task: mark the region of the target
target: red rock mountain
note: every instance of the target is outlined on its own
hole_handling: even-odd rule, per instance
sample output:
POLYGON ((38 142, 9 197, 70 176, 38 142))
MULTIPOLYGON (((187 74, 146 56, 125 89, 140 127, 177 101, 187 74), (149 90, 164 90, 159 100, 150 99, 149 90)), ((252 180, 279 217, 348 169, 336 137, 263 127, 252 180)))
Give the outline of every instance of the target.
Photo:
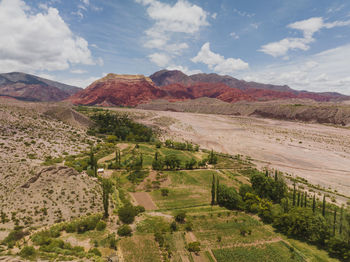
POLYGON ((214 98, 231 103, 239 101, 266 101, 279 99, 306 98, 318 101, 343 100, 350 98, 340 94, 334 93, 315 93, 303 91, 296 91, 286 86, 280 86, 247 82, 233 78, 229 76, 222 76, 215 74, 199 74, 188 76, 180 71, 175 70, 173 71, 163 70, 153 74, 149 78, 141 75, 122 75, 110 74, 103 78, 94 82, 87 88, 72 96, 70 99, 74 104, 89 105, 114 106, 114 105, 131 106, 147 103, 153 100, 160 99, 165 99, 169 101, 178 101, 205 97, 214 98))
POLYGON ((64 84, 28 74, 16 72, 10 73, 0 74, 0 96, 5 96, 10 97, 21 100, 32 101, 36 101, 51 102, 64 100, 82 89, 80 88, 64 84))
POLYGON ((74 104, 87 105, 116 106, 114 105, 129 106, 135 106, 139 104, 146 103, 152 100, 167 96, 166 92, 155 86, 151 79, 142 75, 125 75, 109 74, 101 79, 94 82, 84 90, 83 90, 69 98, 74 104))

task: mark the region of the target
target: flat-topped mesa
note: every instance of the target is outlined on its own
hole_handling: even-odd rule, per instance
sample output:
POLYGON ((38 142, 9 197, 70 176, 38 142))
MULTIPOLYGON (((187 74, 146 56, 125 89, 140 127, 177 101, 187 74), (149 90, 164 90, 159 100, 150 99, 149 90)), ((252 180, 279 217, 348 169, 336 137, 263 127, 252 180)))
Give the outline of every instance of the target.
POLYGON ((132 82, 139 81, 146 81, 151 84, 154 84, 151 78, 147 77, 143 75, 135 75, 123 74, 119 74, 109 73, 104 77, 96 81, 97 82, 101 82, 113 80, 114 81, 132 82))

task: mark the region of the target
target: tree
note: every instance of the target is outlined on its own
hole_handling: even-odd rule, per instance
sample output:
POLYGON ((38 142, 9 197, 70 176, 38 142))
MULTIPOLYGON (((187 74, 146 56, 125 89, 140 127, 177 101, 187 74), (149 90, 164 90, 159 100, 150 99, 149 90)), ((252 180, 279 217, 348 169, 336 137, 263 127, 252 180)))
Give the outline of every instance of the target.
POLYGON ((183 223, 185 222, 186 214, 184 211, 180 211, 180 212, 176 214, 175 219, 175 221, 179 223, 183 223))
POLYGON ((218 204, 218 196, 220 189, 219 177, 217 177, 216 184, 216 198, 215 203, 218 204))
POLYGON ((102 182, 102 191, 103 195, 102 196, 104 211, 104 218, 108 218, 109 214, 108 210, 109 208, 109 195, 112 191, 112 185, 111 181, 107 179, 103 179, 102 182))
POLYGON ((299 208, 300 204, 300 191, 298 191, 297 200, 297 205, 299 208))
POLYGON ((216 189, 215 176, 213 173, 212 180, 211 197, 211 205, 215 205, 216 195, 216 189))
POLYGON ((241 209, 243 206, 243 202, 241 197, 233 187, 228 187, 225 185, 219 185, 219 189, 217 192, 217 196, 218 200, 217 203, 221 206, 223 206, 229 209, 241 209))
POLYGON ((339 224, 340 222, 339 229, 339 234, 341 235, 342 234, 343 224, 343 205, 341 206, 340 215, 340 219, 339 224))
POLYGON ((118 214, 119 218, 123 223, 128 224, 132 224, 134 221, 136 214, 137 216, 137 212, 136 210, 133 206, 129 205, 125 205, 118 210, 118 214))
POLYGON ((191 158, 191 160, 186 161, 185 166, 186 169, 192 170, 197 163, 197 161, 193 158, 191 158))
POLYGON ((269 177, 269 172, 266 168, 265 175, 265 177, 269 177))
POLYGON ((307 200, 308 196, 306 191, 305 193, 304 197, 305 195, 304 203, 304 207, 307 207, 307 200))
POLYGON ((164 164, 163 160, 159 157, 159 153, 157 152, 155 152, 154 158, 152 162, 152 169, 155 170, 162 170, 164 166, 164 164))
POLYGON ((333 236, 335 236, 336 226, 336 219, 337 209, 335 206, 334 210, 334 214, 333 225, 333 236))
POLYGON ((169 195, 169 189, 165 188, 162 188, 161 191, 161 195, 164 196, 164 197, 169 195))
POLYGON ((118 230, 117 232, 119 236, 131 236, 132 234, 132 230, 130 226, 128 225, 122 225, 118 230))
POLYGON ((293 206, 295 206, 296 202, 296 185, 294 181, 293 188, 293 206))
POLYGON ((325 217, 326 203, 326 197, 324 194, 323 198, 322 209, 322 216, 325 217))
POLYGON ((173 154, 169 155, 167 155, 164 162, 167 167, 167 169, 169 169, 173 170, 179 168, 181 163, 180 159, 175 155, 173 154))
POLYGON ((214 165, 212 164, 216 164, 218 159, 217 158, 217 157, 213 150, 211 150, 211 151, 208 158, 208 163, 214 165))
POLYGON ((274 221, 274 225, 277 229, 286 234, 290 236, 297 237, 308 241, 314 243, 320 244, 324 244, 327 239, 329 239, 329 225, 324 217, 314 213, 310 210, 297 207, 298 208, 291 209, 290 212, 281 215, 277 217, 274 221))
POLYGON ((278 179, 278 172, 276 169, 275 172, 274 179, 276 183, 278 179))
POLYGON ((315 213, 316 203, 316 198, 314 193, 313 200, 312 209, 313 213, 315 213))
POLYGON ((301 192, 300 206, 303 207, 304 206, 304 202, 303 204, 304 200, 304 192, 301 192))
POLYGON ((94 165, 95 161, 94 160, 94 156, 93 147, 91 147, 90 150, 90 156, 89 163, 91 166, 92 168, 94 165))
POLYGON ((252 187, 247 184, 242 184, 239 189, 239 193, 243 200, 245 201, 246 199, 246 194, 249 193, 253 193, 253 191, 252 187))

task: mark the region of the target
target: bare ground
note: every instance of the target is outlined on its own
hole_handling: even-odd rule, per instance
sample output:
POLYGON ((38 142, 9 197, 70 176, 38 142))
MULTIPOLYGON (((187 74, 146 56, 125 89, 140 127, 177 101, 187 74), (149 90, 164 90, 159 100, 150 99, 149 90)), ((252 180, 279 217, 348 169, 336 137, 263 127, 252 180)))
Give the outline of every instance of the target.
POLYGON ((133 193, 130 193, 137 203, 139 205, 143 206, 147 211, 149 210, 153 210, 157 209, 157 207, 150 196, 147 192, 137 192, 133 193))

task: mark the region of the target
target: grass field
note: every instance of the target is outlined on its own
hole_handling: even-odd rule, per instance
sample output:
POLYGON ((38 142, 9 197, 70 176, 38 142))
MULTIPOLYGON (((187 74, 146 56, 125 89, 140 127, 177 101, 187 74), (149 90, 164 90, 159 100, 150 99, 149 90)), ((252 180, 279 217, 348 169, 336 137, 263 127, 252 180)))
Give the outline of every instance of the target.
POLYGON ((235 261, 256 262, 302 262, 306 260, 295 252, 291 250, 282 241, 280 242, 248 247, 240 247, 225 249, 220 249, 212 250, 217 262, 231 262, 235 261))

